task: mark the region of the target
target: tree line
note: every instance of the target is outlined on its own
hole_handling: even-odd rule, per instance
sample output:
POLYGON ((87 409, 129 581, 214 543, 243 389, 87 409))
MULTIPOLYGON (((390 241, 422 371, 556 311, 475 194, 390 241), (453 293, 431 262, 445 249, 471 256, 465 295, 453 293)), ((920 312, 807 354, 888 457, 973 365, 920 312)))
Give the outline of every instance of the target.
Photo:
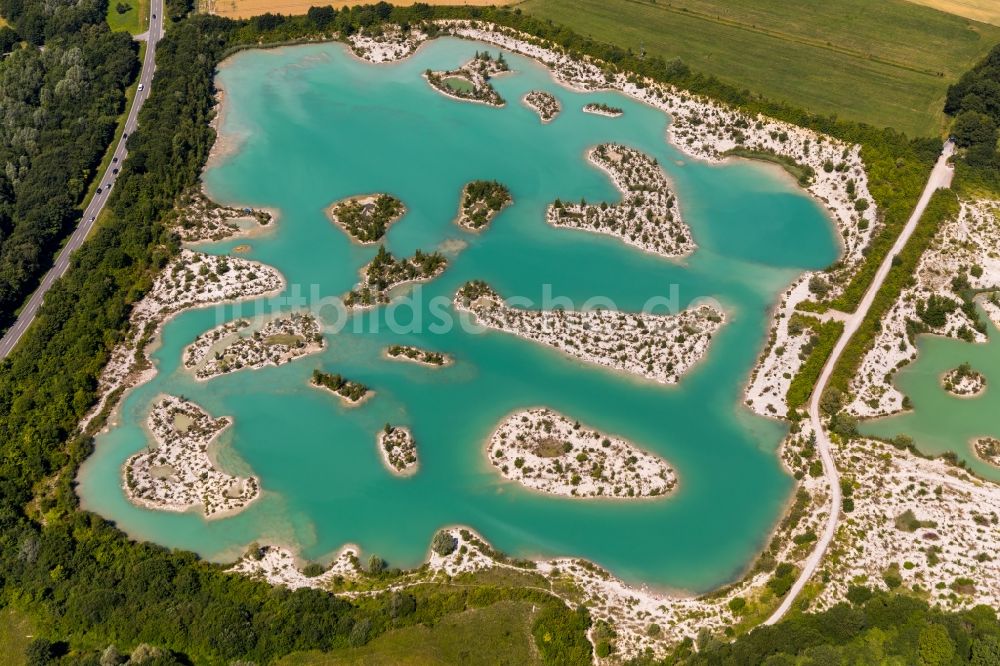
POLYGON ((0 29, 0 52, 11 51, 0 59, 0 187, 0 330, 10 323, 14 311, 33 290, 63 240, 80 218, 79 206, 96 174, 96 170, 114 135, 118 116, 125 108, 125 90, 138 71, 137 47, 128 34, 111 32, 105 22, 106 0, 84 0, 74 4, 41 2, 37 0, 0 0, 0 13, 15 27, 0 29))

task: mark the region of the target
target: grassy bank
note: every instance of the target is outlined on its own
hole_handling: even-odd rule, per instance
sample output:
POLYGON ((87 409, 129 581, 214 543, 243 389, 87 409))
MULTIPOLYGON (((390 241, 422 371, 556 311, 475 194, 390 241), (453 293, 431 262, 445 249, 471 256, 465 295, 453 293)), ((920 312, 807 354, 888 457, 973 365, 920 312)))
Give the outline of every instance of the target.
POLYGON ((832 0, 822 3, 790 3, 779 0, 527 0, 517 6, 530 15, 560 23, 583 35, 668 59, 679 57, 695 70, 716 76, 721 80, 815 112, 897 129, 911 136, 935 136, 943 126, 942 106, 947 86, 1000 40, 1000 28, 945 14, 901 0, 832 0))
POLYGON ((796 313, 793 320, 803 326, 811 328, 816 335, 816 339, 798 373, 790 383, 786 396, 786 400, 790 415, 797 410, 805 405, 812 393, 824 365, 832 352, 833 348, 843 332, 843 322, 835 320, 822 321, 813 317, 801 315, 796 313))
POLYGON ((811 167, 802 164, 787 156, 767 151, 757 151, 740 148, 735 148, 723 153, 727 156, 768 162, 778 165, 793 177, 801 186, 806 187, 814 180, 815 172, 811 167))

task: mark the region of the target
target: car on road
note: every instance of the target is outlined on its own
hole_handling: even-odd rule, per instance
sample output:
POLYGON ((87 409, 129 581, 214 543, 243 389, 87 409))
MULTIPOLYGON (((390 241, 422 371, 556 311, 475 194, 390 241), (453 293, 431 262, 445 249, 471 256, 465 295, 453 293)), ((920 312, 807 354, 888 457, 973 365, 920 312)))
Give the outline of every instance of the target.
POLYGON ((103 189, 104 188, 98 187, 96 194, 99 195, 102 193, 103 189))
POLYGON ((93 223, 95 220, 96 219, 95 216, 91 216, 89 219, 89 222, 93 223))
POLYGON ((114 168, 112 171, 112 174, 116 175, 119 173, 119 169, 118 168, 114 168))
POLYGON ((112 163, 116 163, 118 162, 118 157, 113 157, 112 163))
POLYGON ((144 84, 142 83, 141 82, 138 86, 138 91, 140 91, 140 92, 144 90, 144 84))

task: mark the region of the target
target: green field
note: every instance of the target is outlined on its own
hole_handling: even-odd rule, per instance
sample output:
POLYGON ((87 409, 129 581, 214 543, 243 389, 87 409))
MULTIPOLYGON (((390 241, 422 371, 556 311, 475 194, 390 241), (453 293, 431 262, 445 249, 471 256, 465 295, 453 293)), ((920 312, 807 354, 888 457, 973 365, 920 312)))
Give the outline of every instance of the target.
POLYGON ((672 0, 526 0, 516 6, 529 15, 555 22, 600 41, 667 58, 679 57, 696 71, 714 75, 727 82, 809 110, 898 129, 910 135, 939 135, 943 128, 942 107, 946 88, 1000 40, 1000 28, 897 0, 672 0))
POLYGON ((481 609, 470 610, 444 617, 431 627, 421 625, 389 631, 362 647, 328 653, 312 652, 292 654, 278 662, 280 666, 328 666, 390 664, 410 665, 453 664, 499 664, 522 665, 540 663, 531 631, 534 609, 533 603, 522 601, 503 601, 481 609))
POLYGON ((139 34, 146 31, 148 26, 147 15, 150 0, 109 0, 107 12, 107 22, 113 31, 127 31, 133 34, 139 34), (116 7, 120 4, 129 6, 129 10, 123 13, 118 12, 116 7))

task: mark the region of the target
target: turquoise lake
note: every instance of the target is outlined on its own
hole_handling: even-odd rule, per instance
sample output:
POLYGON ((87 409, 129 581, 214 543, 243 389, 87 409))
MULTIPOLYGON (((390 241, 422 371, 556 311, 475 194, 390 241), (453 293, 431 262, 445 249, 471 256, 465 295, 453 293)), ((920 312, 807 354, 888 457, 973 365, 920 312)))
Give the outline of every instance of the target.
POLYGON ((546 289, 577 304, 600 295, 625 310, 640 310, 649 298, 675 295, 679 308, 710 296, 731 314, 705 359, 676 386, 662 386, 578 362, 547 348, 499 332, 390 332, 385 324, 394 307, 360 314, 364 325, 328 335, 329 349, 277 368, 238 372, 198 383, 180 365, 183 347, 225 319, 275 306, 268 301, 185 312, 168 323, 154 355, 158 376, 128 395, 117 418, 79 474, 82 504, 116 522, 128 534, 217 559, 234 559, 253 540, 291 545, 306 558, 319 559, 350 542, 403 568, 423 562, 433 533, 444 525, 467 524, 497 547, 514 556, 577 556, 589 558, 629 581, 700 592, 738 577, 766 541, 793 488, 774 452, 787 426, 752 414, 742 405, 743 386, 762 347, 776 297, 802 270, 826 267, 840 253, 834 230, 821 207, 781 172, 745 161, 717 167, 688 159, 666 142, 667 115, 615 93, 574 93, 559 86, 539 63, 506 53, 514 73, 493 80, 509 104, 500 109, 445 98, 420 78, 424 69, 454 69, 486 45, 441 38, 400 63, 378 66, 360 62, 337 43, 243 52, 227 62, 218 75, 227 99, 222 134, 243 137, 239 151, 205 173, 206 190, 219 202, 279 209, 277 225, 262 235, 199 248, 219 254, 249 242, 248 257, 277 267, 300 292, 332 297, 346 293, 377 248, 356 246, 328 220, 323 210, 336 200, 363 193, 388 192, 402 199, 409 212, 387 234, 386 246, 397 255, 445 247, 451 263, 444 274, 421 288, 421 300, 451 296, 468 279, 485 279, 502 295, 540 299, 546 289), (630 502, 578 500, 535 494, 503 480, 484 459, 485 442, 497 423, 513 410, 542 404, 663 456, 678 470, 679 488, 666 498, 630 502), (164 392, 188 397, 215 415, 235 419, 217 454, 225 469, 259 476, 264 495, 241 514, 220 520, 143 509, 129 504, 121 488, 121 463, 149 443, 142 425, 155 398, 164 392), (699 249, 680 262, 637 251, 612 237, 547 226, 544 209, 554 199, 616 202, 619 195, 606 175, 585 161, 585 150, 602 141, 622 142, 655 157, 669 174, 699 249), (515 200, 483 234, 465 233, 454 223, 460 190, 467 181, 486 178, 507 184, 515 200), (374 440, 384 422, 412 427, 421 467, 411 479, 394 478, 382 465, 374 440), (376 396, 353 410, 307 384, 314 368, 340 373, 371 386, 376 396), (448 352, 457 364, 438 370, 381 359, 381 351, 394 342, 448 352), (562 103, 562 114, 545 126, 519 99, 531 88, 549 91, 562 103), (582 113, 588 101, 623 107, 625 115, 614 119, 582 113))

